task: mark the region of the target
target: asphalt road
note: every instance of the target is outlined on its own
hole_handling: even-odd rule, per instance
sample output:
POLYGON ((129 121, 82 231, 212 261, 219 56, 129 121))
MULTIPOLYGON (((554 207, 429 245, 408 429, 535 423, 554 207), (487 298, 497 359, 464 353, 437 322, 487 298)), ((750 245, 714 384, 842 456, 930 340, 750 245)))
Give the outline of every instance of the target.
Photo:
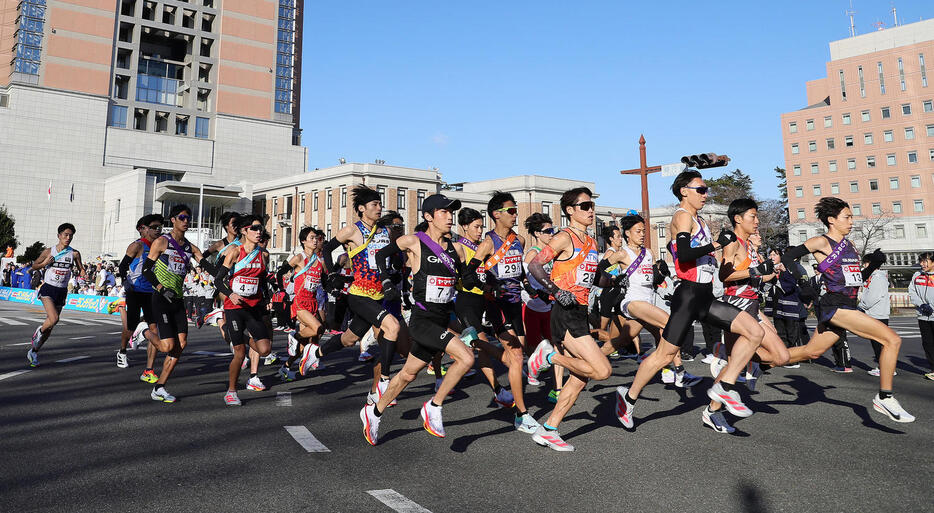
MULTIPOLYGON (((577 451, 563 454, 540 447, 512 427, 510 413, 492 406, 487 387, 475 378, 467 380, 443 407, 447 438, 435 438, 422 429, 417 410, 429 397, 434 379, 423 373, 383 418, 380 444, 374 448, 365 443, 358 414, 368 391, 370 371, 349 348, 332 356, 321 372, 293 383, 278 383, 274 365, 260 369, 269 389, 263 392, 241 391, 242 408, 223 406, 228 358, 193 352, 227 352, 215 328, 193 329, 190 345, 167 389, 179 398, 172 406, 150 400, 149 386, 139 381, 145 351, 130 352, 131 368, 115 368, 114 355, 119 339, 119 318, 68 311, 41 354, 41 367, 24 373, 27 340, 42 316, 38 308, 0 302, 0 511, 433 511, 602 511, 934 511, 934 448, 934 382, 921 379, 924 362, 917 325, 912 318, 893 319, 892 325, 905 338, 896 379, 897 398, 918 420, 910 425, 893 423, 870 407, 879 380, 866 374, 872 354, 868 343, 851 336, 855 373, 843 375, 830 372, 827 358, 797 369, 775 369, 766 374, 747 402, 757 413, 748 419, 731 419, 739 431, 734 435, 717 434, 701 425, 700 415, 710 381, 707 366, 697 361, 685 364, 689 371, 709 378, 687 393, 657 382, 647 387, 637 406, 635 431, 624 430, 613 417, 613 388, 630 383, 637 367, 633 361, 615 361, 612 378, 589 386, 560 429, 577 451), (315 442, 329 452, 308 452, 298 441, 315 442)), ((532 414, 539 419, 550 410, 546 388, 527 387, 532 414)), ((277 333, 274 349, 285 356, 284 335, 277 333)), ((694 343, 703 346, 699 328, 694 343)))

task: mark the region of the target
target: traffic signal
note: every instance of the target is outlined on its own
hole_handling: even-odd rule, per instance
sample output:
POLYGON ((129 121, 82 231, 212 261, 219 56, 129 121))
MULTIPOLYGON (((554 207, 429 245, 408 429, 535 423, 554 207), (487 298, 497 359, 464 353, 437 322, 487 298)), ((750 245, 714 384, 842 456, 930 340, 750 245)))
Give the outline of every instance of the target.
POLYGON ((681 157, 681 162, 692 168, 702 169, 726 166, 730 162, 730 158, 725 155, 718 155, 714 153, 703 153, 701 154, 689 155, 681 157))

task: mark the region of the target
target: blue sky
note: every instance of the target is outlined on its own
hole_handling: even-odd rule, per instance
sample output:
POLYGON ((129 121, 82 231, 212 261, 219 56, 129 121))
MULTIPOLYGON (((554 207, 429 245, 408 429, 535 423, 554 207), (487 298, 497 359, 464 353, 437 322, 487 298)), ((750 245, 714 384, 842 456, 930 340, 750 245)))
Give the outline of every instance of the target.
MULTIPOLYGON (((646 134, 649 165, 677 162, 682 154, 712 151, 732 157, 731 167, 711 170, 712 177, 737 167, 752 175, 761 197, 778 197, 773 168, 783 163, 779 115, 806 106, 805 81, 824 77, 830 41, 848 37, 847 0, 773 2, 551 2, 305 1, 302 105, 303 144, 309 147, 310 169, 334 166, 341 157, 360 163, 380 158, 390 164, 423 168, 438 167, 448 183, 531 173, 595 181, 601 205, 640 207, 639 177, 619 175, 618 170, 638 167, 638 136, 646 134)), ((891 1, 855 0, 857 33, 875 31, 875 21, 892 26, 891 1)), ((932 2, 900 0, 895 4, 901 24, 934 16, 932 2)), ((650 176, 651 205, 671 204, 668 177, 650 176)))

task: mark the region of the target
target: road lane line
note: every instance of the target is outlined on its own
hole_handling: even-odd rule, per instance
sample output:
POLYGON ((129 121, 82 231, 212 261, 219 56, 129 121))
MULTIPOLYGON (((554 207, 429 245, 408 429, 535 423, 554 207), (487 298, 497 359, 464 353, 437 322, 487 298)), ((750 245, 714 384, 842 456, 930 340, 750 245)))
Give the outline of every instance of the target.
POLYGON ((72 337, 68 340, 73 340, 92 339, 96 337, 94 336, 82 336, 80 337, 72 337))
POLYGON ((7 323, 5 324, 16 326, 22 326, 27 325, 27 323, 16 320, 15 319, 7 318, 0 317, 0 322, 7 323))
POLYGON ((91 356, 87 355, 83 355, 85 356, 80 356, 68 358, 56 361, 55 363, 68 363, 88 358, 91 356))
POLYGON ((196 351, 191 354, 199 355, 216 356, 229 356, 233 354, 229 352, 224 352, 202 351, 196 351))
POLYGON ((113 319, 101 318, 99 319, 94 319, 93 322, 100 323, 116 325, 122 325, 122 321, 113 319))
POLYGON ((92 326, 96 323, 89 322, 84 320, 72 318, 60 318, 60 322, 63 322, 73 324, 88 326, 92 326))
POLYGON ((305 426, 283 426, 295 440, 308 452, 332 452, 316 438, 310 432, 305 426))
POLYGON ((0 380, 1 380, 13 377, 30 372, 33 369, 28 369, 24 370, 20 370, 7 373, 3 374, 0 374, 0 380))
POLYGON ((429 510, 410 500, 392 489, 383 489, 381 490, 371 490, 366 492, 390 508, 399 513, 431 513, 429 510))
POLYGON ((7 344, 7 346, 20 346, 31 345, 31 342, 28 342, 24 343, 19 343, 11 344, 7 344))
POLYGON ((275 402, 276 406, 291 407, 292 403, 291 392, 278 392, 276 398, 275 402))

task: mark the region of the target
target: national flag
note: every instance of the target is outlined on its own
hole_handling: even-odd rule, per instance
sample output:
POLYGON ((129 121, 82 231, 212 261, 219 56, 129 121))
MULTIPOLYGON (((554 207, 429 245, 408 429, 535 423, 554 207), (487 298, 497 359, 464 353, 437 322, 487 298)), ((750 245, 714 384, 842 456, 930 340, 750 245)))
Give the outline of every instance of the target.
POLYGON ((69 199, 71 203, 74 199, 74 184, 72 184, 71 188, 70 197, 69 199))

